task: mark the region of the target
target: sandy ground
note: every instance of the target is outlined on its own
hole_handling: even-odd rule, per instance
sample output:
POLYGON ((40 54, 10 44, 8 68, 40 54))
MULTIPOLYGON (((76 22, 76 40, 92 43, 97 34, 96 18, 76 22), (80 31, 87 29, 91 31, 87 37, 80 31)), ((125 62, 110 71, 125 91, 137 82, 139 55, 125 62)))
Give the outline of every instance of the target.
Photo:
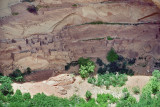
POLYGON ((20 0, 0 0, 0 17, 8 16, 11 15, 11 11, 10 6, 16 4, 20 2, 20 0))
MULTIPOLYGON (((32 96, 38 93, 42 93, 42 92, 46 94, 47 95, 53 95, 61 97, 68 97, 68 98, 74 94, 76 94, 84 98, 85 98, 85 94, 87 90, 91 91, 92 95, 92 97, 96 98, 96 95, 99 93, 109 93, 113 95, 118 98, 122 96, 122 89, 125 87, 126 87, 130 90, 131 94, 133 94, 131 89, 135 86, 139 86, 142 89, 143 86, 149 81, 150 77, 148 76, 136 76, 128 77, 128 81, 127 81, 125 86, 122 87, 113 87, 111 86, 107 91, 106 88, 102 86, 103 87, 98 87, 88 83, 86 78, 86 80, 81 79, 81 77, 77 76, 74 78, 76 79, 74 83, 69 85, 61 86, 54 86, 50 84, 46 81, 38 82, 29 82, 21 84, 15 83, 12 84, 14 89, 15 90, 20 89, 22 92, 23 93, 29 92, 32 96), (65 95, 61 93, 65 92, 62 90, 66 90, 65 95)), ((135 96, 138 101, 139 99, 139 95, 133 95, 135 96)))

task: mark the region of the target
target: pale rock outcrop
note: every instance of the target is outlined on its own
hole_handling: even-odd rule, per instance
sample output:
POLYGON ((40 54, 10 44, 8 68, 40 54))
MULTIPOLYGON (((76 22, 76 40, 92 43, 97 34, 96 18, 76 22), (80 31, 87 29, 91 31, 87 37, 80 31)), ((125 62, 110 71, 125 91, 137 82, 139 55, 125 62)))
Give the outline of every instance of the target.
POLYGON ((57 75, 59 76, 49 78, 46 83, 49 85, 56 86, 62 86, 69 85, 74 83, 75 79, 75 78, 71 76, 73 75, 65 74, 60 74, 62 75, 57 75))

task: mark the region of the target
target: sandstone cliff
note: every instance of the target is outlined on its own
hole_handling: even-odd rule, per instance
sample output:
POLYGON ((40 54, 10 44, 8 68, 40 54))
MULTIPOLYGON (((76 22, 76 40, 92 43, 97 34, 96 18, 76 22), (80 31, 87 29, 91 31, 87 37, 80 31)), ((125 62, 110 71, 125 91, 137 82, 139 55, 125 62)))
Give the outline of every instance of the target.
POLYGON ((147 70, 151 71, 154 66, 154 62, 160 59, 160 14, 156 14, 150 17, 145 18, 142 20, 138 20, 143 17, 160 11, 157 6, 150 1, 146 0, 78 0, 37 0, 33 3, 24 2, 16 4, 11 6, 11 13, 18 13, 18 15, 11 15, 7 17, 0 19, 0 70, 6 75, 10 73, 15 69, 18 68, 24 71, 28 67, 34 70, 51 70, 64 71, 64 66, 68 63, 76 60, 80 57, 91 57, 93 60, 99 57, 105 60, 106 54, 111 47, 113 47, 120 54, 130 58, 136 58, 143 57, 147 59, 138 62, 133 69, 138 72, 138 71, 142 71, 146 72, 147 70), (31 14, 26 9, 31 3, 39 7, 38 15, 31 14), (99 21, 106 22, 106 24, 97 24, 99 25, 89 24, 89 22, 99 21), (105 37, 110 36, 114 38, 114 40, 108 41, 105 37), (146 64, 146 67, 138 66, 142 64, 146 64))

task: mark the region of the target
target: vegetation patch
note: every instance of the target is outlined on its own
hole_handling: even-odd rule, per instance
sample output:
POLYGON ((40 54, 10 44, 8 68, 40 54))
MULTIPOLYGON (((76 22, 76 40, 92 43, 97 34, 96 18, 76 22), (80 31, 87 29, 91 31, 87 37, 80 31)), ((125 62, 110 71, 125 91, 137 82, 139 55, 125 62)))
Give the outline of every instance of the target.
POLYGON ((115 39, 109 36, 107 36, 107 40, 112 40, 115 39))
POLYGON ((73 4, 72 7, 77 7, 78 5, 77 4, 73 4))
POLYGON ((12 15, 15 16, 19 14, 18 12, 13 12, 12 15))
POLYGON ((112 49, 107 53, 107 57, 106 57, 109 62, 114 62, 118 60, 118 55, 115 51, 114 48, 110 48, 112 49))
POLYGON ((82 25, 89 24, 95 25, 99 24, 112 25, 131 25, 135 26, 145 24, 154 24, 152 23, 157 24, 159 24, 159 22, 146 22, 132 23, 117 23, 107 22, 99 21, 96 21, 92 22, 85 23, 82 25))
POLYGON ((115 86, 113 87, 119 86, 120 87, 124 85, 125 85, 125 83, 128 79, 126 74, 117 74, 117 75, 110 73, 106 74, 102 74, 104 75, 99 74, 97 79, 94 77, 89 77, 88 79, 88 83, 95 84, 93 85, 99 86, 103 86, 101 85, 106 86, 106 89, 108 89, 110 85, 115 86))
POLYGON ((95 38, 84 40, 81 41, 85 41, 98 40, 102 40, 106 37, 102 37, 100 38, 95 38))
POLYGON ((38 11, 40 8, 51 8, 47 5, 37 5, 36 7, 38 11))
POLYGON ((117 107, 136 107, 133 105, 137 103, 137 102, 135 97, 131 96, 127 88, 124 88, 122 91, 123 95, 120 99, 116 106, 117 107))
POLYGON ((92 98, 91 99, 92 93, 89 91, 87 91, 86 94, 86 98, 90 98, 87 101, 80 97, 76 95, 74 95, 68 99, 66 98, 61 98, 54 96, 48 96, 43 93, 39 93, 35 95, 31 98, 31 97, 30 93, 26 93, 22 94, 23 93, 19 90, 15 90, 17 91, 13 94, 13 90, 11 85, 12 81, 10 77, 5 76, 1 76, 0 79, 0 84, 1 82, 0 89, 0 106, 3 107, 48 107, 92 107, 90 106, 97 107, 102 107, 111 106, 108 104, 114 104, 115 102, 116 107, 159 107, 160 105, 160 72, 159 70, 155 70, 153 73, 153 77, 151 79, 142 90, 142 92, 139 102, 137 102, 135 97, 131 96, 131 95, 126 87, 122 91, 123 95, 121 98, 117 98, 110 94, 97 94, 97 95, 96 99, 92 98))
POLYGON ((34 14, 38 14, 38 7, 37 7, 33 5, 29 6, 28 6, 27 10, 29 10, 27 11, 34 14))
POLYGON ((88 58, 84 59, 86 58, 80 57, 82 58, 79 58, 78 62, 80 69, 79 67, 79 72, 82 78, 86 78, 87 77, 92 73, 94 72, 95 66, 94 62, 92 61, 88 58))
POLYGON ((36 0, 22 0, 22 2, 34 2, 36 0))
POLYGON ((140 89, 137 85, 136 87, 133 87, 132 90, 134 94, 139 94, 140 93, 140 89))
POLYGON ((132 59, 125 58, 122 56, 117 54, 113 48, 111 48, 111 49, 107 54, 106 59, 108 60, 109 64, 107 64, 103 63, 101 59, 97 58, 97 59, 96 63, 100 66, 98 70, 98 73, 101 74, 105 74, 107 72, 116 74, 118 72, 120 74, 134 75, 134 71, 127 66, 131 66, 131 65, 135 64, 136 60, 136 58, 132 58, 132 59))
POLYGON ((69 63, 67 63, 67 66, 66 64, 65 69, 66 71, 70 69, 71 66, 77 66, 78 65, 78 61, 73 61, 69 63))
POLYGON ((87 90, 86 95, 85 93, 86 99, 88 102, 91 98, 92 94, 91 92, 87 90))

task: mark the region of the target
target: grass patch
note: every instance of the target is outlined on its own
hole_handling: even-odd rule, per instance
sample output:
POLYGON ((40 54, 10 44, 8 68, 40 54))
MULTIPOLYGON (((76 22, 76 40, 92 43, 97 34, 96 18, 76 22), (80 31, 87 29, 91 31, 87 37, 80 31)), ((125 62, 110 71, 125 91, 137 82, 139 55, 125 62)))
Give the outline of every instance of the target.
POLYGON ((103 38, 95 38, 83 40, 81 41, 85 41, 96 40, 101 40, 105 38, 106 37, 101 37, 103 38))
POLYGON ((78 5, 77 4, 73 4, 72 7, 77 7, 78 5))
POLYGON ((22 2, 34 2, 36 0, 22 0, 22 2))
POLYGON ((112 40, 115 39, 109 36, 107 36, 107 40, 112 40))
POLYGON ((134 94, 139 94, 140 93, 140 89, 137 85, 136 87, 133 87, 132 90, 134 94))
POLYGON ((19 14, 18 12, 13 12, 12 15, 15 16, 19 14))
POLYGON ((51 8, 49 6, 45 5, 38 5, 35 7, 39 10, 41 8, 51 8))

